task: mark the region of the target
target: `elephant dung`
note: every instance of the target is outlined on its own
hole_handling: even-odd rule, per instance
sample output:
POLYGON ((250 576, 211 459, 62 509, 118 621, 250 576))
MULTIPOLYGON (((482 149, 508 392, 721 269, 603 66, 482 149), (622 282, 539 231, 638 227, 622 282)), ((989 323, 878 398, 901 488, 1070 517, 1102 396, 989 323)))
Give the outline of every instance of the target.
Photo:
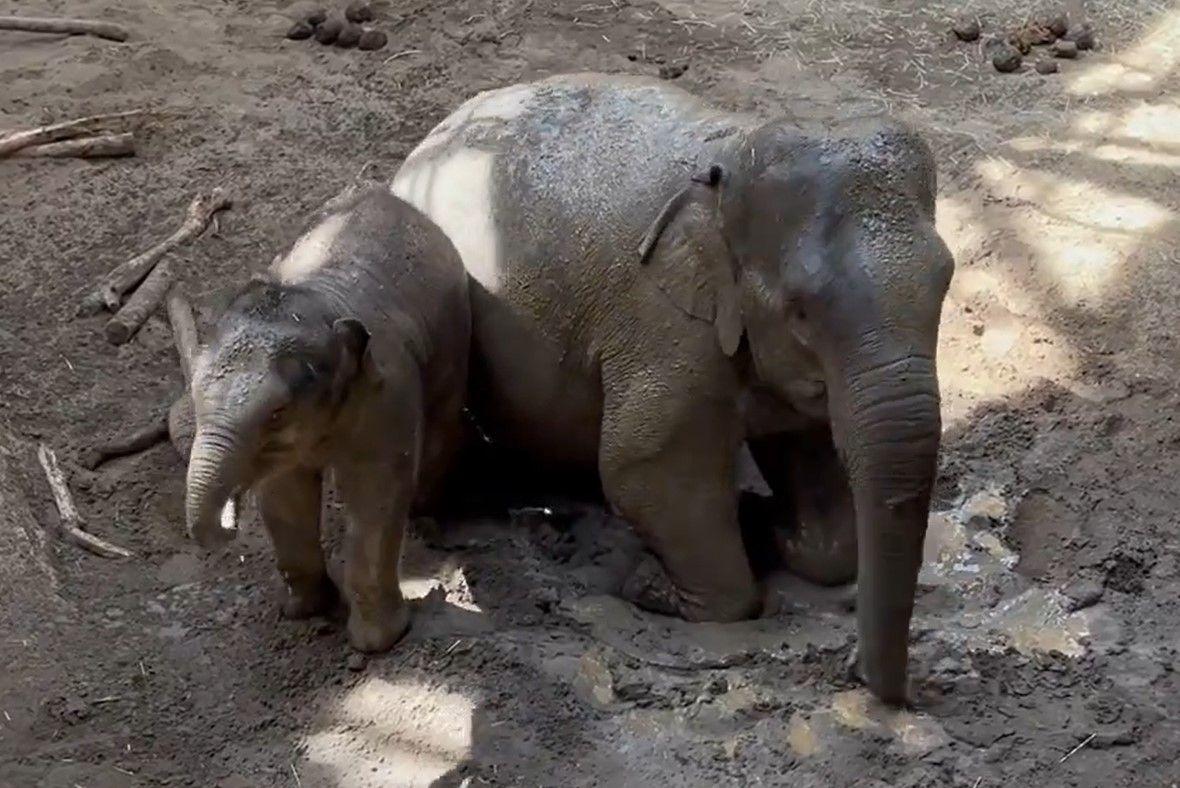
POLYGON ((993 50, 992 55, 992 62, 995 69, 1002 73, 1010 73, 1019 69, 1022 63, 1022 56, 1020 51, 1015 47, 1009 43, 998 44, 993 50))
POLYGON ((305 40, 311 38, 315 31, 313 26, 308 22, 304 20, 299 20, 291 27, 286 34, 286 38, 290 40, 305 40))
POLYGON ((345 23, 338 34, 334 43, 338 48, 351 48, 356 46, 362 37, 363 31, 358 25, 350 23, 345 23))
POLYGON ((960 41, 967 42, 973 42, 979 39, 981 32, 981 26, 979 20, 974 17, 966 17, 955 22, 951 28, 953 33, 960 41))
POLYGON ((1060 38, 1066 35, 1069 28, 1068 18, 1066 14, 1062 13, 1058 13, 1044 19, 1041 24, 1049 30, 1055 37, 1060 38))
POLYGON ((369 3, 358 0, 349 3, 345 10, 345 16, 348 21, 355 23, 362 23, 371 21, 375 18, 374 13, 369 3))
POLYGON ((315 40, 321 44, 328 45, 334 43, 344 27, 344 22, 336 18, 328 19, 317 27, 315 33, 315 40))
POLYGON ((358 44, 358 48, 364 51, 373 51, 382 49, 387 44, 387 35, 383 32, 375 30, 366 30, 361 35, 358 44))
POLYGON ((1053 44, 1051 50, 1054 57, 1065 59, 1073 59, 1077 57, 1079 48, 1076 42, 1067 40, 1059 40, 1053 44))
POLYGON ((1063 37, 1064 40, 1072 42, 1076 44, 1078 50, 1089 50, 1094 48, 1096 44, 1092 28, 1089 23, 1082 23, 1071 26, 1063 37))

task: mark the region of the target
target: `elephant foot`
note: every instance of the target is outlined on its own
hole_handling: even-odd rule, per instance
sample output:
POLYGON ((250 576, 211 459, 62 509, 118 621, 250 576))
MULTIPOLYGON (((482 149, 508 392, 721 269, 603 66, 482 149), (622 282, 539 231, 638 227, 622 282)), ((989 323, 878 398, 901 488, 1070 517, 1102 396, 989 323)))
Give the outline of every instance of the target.
POLYGON ((288 584, 286 598, 282 606, 283 616, 288 619, 298 620, 330 614, 339 602, 339 592, 329 576, 325 575, 317 581, 301 585, 288 584))
POLYGON ((375 653, 387 651, 395 645, 408 631, 410 624, 410 608, 403 600, 395 606, 382 606, 371 610, 363 611, 355 608, 350 611, 347 628, 350 643, 355 650, 366 653, 375 653))
POLYGON ((620 591, 620 596, 627 601, 644 610, 667 616, 680 616, 679 594, 674 584, 664 568, 655 557, 645 554, 624 583, 620 591))

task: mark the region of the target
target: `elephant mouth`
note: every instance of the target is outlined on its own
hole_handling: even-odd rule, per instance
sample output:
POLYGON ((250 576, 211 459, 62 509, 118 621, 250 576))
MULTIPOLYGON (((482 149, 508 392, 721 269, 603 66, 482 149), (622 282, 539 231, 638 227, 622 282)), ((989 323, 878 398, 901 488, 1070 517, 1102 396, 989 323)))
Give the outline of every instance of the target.
POLYGON ((827 416, 828 408, 827 386, 823 380, 803 379, 792 383, 787 393, 789 402, 794 409, 806 416, 816 418, 823 418, 827 416))

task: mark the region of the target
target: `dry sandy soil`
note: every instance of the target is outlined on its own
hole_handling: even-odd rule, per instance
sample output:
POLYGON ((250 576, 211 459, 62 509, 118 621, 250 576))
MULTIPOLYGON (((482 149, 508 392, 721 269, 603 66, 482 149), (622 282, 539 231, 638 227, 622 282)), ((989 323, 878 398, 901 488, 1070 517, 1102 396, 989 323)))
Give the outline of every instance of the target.
POLYGON ((1177 650, 1180 646, 1179 424, 1175 421, 1180 230, 1180 6, 1148 0, 1091 3, 1100 48, 1049 76, 995 73, 978 45, 955 42, 947 27, 959 7, 981 12, 989 30, 1022 20, 1030 4, 1011 0, 947 4, 900 0, 388 0, 377 8, 391 45, 374 55, 282 40, 292 8, 264 0, 0 2, 0 13, 69 13, 123 21, 136 33, 126 44, 0 32, 0 129, 142 106, 164 111, 145 124, 140 155, 123 161, 0 161, 0 786, 125 786, 677 785, 920 786, 1175 786, 1180 782, 1177 650), (762 621, 697 627, 636 612, 608 593, 637 547, 625 527, 592 508, 579 517, 419 526, 406 554, 406 592, 419 599, 413 633, 389 655, 353 665, 338 624, 280 622, 268 546, 254 527, 226 555, 203 556, 182 535, 182 461, 168 444, 86 473, 75 458, 99 438, 145 423, 176 397, 181 384, 166 323, 156 317, 132 343, 116 350, 102 339, 101 320, 74 318, 79 295, 103 272, 168 232, 195 191, 224 183, 240 198, 217 230, 176 256, 205 321, 227 291, 267 264, 301 219, 360 171, 387 178, 426 130, 473 92, 542 74, 581 69, 657 74, 660 70, 721 105, 814 120, 890 111, 923 127, 940 158, 940 226, 959 263, 944 317, 940 363, 945 400, 945 447, 914 636, 915 710, 883 711, 842 674, 854 623, 841 598, 784 576, 771 579, 780 609, 762 621), (51 538, 57 515, 31 449, 41 439, 57 449, 92 530, 135 551, 132 560, 101 560, 51 538))

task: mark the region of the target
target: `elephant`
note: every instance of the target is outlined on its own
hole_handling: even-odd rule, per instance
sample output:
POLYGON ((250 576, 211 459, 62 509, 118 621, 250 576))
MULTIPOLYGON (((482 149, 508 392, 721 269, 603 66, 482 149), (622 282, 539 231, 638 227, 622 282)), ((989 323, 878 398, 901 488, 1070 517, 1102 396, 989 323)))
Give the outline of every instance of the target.
POLYGON ((480 93, 439 123, 408 156, 389 187, 433 219, 456 245, 470 278, 473 327, 470 408, 493 439, 554 464, 597 471, 606 500, 645 539, 672 583, 677 612, 688 620, 731 621, 758 616, 764 603, 739 528, 738 458, 747 446, 772 492, 793 511, 797 527, 774 526, 787 565, 819 583, 857 582, 857 642, 850 662, 873 693, 888 703, 906 702, 908 635, 941 433, 940 398, 935 359, 940 314, 955 262, 935 227, 936 170, 931 150, 916 130, 892 120, 860 119, 811 130, 784 119, 725 112, 668 83, 639 76, 568 74, 480 93))
POLYGON ((390 649, 409 628, 409 611, 399 587, 399 562, 407 517, 439 490, 462 440, 470 334, 468 280, 455 248, 436 225, 379 183, 353 186, 323 207, 290 248, 235 295, 194 359, 191 392, 197 426, 187 469, 185 510, 188 532, 204 547, 215 547, 234 536, 226 514, 243 491, 252 491, 285 585, 284 615, 293 619, 328 613, 340 598, 329 576, 319 535, 324 472, 330 470, 348 519, 343 555, 343 582, 349 643, 358 651, 375 652, 390 649))

